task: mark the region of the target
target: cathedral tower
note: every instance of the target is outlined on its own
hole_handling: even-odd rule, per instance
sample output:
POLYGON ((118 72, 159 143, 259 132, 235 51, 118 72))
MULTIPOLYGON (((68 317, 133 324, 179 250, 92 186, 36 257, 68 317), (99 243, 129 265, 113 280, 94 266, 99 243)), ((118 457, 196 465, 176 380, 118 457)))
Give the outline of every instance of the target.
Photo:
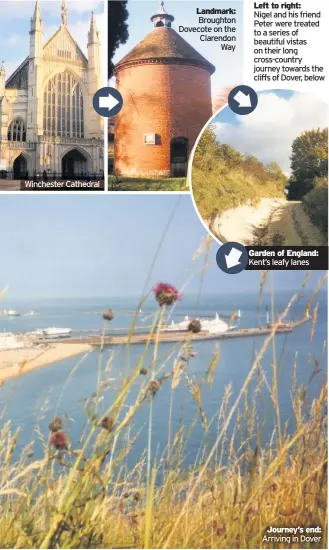
POLYGON ((102 122, 101 117, 99 117, 93 107, 93 97, 98 90, 102 87, 100 59, 100 46, 99 33, 97 29, 95 14, 92 12, 90 24, 90 29, 88 35, 88 99, 89 131, 88 133, 90 137, 99 137, 99 135, 102 130, 102 122))
MULTIPOLYGON (((8 119, 8 115, 6 105, 5 91, 6 73, 5 65, 3 60, 0 72, 0 107, 1 105, 0 112, 0 140, 8 138, 7 137, 8 119)), ((1 150, 0 153, 0 165, 2 164, 1 159, 1 150)))
POLYGON ((6 71, 4 63, 4 61, 3 60, 2 65, 0 71, 0 98, 1 100, 4 95, 5 89, 6 75, 6 71))
POLYGON ((40 11, 40 1, 36 0, 34 14, 31 19, 30 42, 28 76, 28 100, 27 123, 27 141, 36 141, 38 136, 42 135, 43 131, 43 74, 44 70, 43 63, 43 26, 40 11))
POLYGON ((162 1, 159 10, 151 19, 154 29, 117 64, 114 71, 118 89, 123 97, 123 108, 116 118, 115 131, 115 173, 123 175, 153 177, 186 176, 188 157, 200 131, 212 114, 210 77, 216 68, 191 46, 171 27, 175 17, 166 12, 162 1))

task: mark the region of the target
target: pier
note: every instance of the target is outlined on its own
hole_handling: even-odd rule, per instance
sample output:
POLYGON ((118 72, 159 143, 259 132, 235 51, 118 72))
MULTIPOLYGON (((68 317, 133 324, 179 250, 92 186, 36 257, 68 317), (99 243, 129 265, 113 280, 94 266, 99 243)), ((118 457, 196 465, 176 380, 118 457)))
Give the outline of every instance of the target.
MULTIPOLYGON (((253 328, 244 328, 231 330, 221 333, 212 334, 208 332, 204 331, 195 334, 185 331, 173 331, 161 332, 159 338, 159 343, 174 343, 183 342, 187 340, 195 342, 202 341, 212 341, 236 338, 257 337, 267 335, 272 332, 272 326, 267 327, 253 328)), ((80 343, 87 344, 93 347, 98 347, 102 345, 126 345, 129 341, 130 345, 140 344, 145 344, 149 338, 149 332, 142 332, 140 333, 134 333, 129 337, 129 333, 121 334, 109 334, 107 333, 103 336, 99 334, 95 335, 78 336, 62 339, 53 339, 37 340, 41 343, 80 343)), ((299 326, 311 320, 309 316, 295 322, 282 324, 277 327, 276 334, 289 333, 299 326)), ((151 341, 154 342, 156 338, 155 333, 151 341)))

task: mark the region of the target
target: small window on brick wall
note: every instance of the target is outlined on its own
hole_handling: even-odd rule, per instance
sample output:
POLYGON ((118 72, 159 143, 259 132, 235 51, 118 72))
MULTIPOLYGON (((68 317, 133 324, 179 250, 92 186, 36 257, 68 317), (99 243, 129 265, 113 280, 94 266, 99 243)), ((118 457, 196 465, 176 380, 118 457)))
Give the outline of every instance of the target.
POLYGON ((144 134, 144 144, 147 145, 161 145, 161 136, 157 134, 144 134))

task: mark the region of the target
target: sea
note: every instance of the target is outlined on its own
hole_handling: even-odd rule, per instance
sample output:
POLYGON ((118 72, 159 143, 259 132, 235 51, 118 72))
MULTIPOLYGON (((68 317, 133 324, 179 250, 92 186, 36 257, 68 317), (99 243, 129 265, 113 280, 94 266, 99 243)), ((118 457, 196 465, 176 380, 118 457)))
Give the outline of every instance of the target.
MULTIPOLYGON (((78 356, 57 362, 16 378, 7 380, 0 389, 0 425, 10 420, 11 430, 20 429, 16 456, 32 441, 34 456, 40 457, 43 453, 40 436, 47 439, 49 422, 55 414, 67 419, 70 439, 73 447, 78 445, 86 423, 85 405, 97 388, 99 364, 110 363, 110 370, 100 376, 108 380, 100 405, 103 410, 110 406, 124 374, 137 363, 144 349, 142 345, 132 345, 127 352, 126 347, 106 346, 101 357, 98 349, 85 356, 78 356)), ((217 431, 216 414, 222 405, 227 387, 231 387, 230 404, 234 402, 250 369, 257 351, 262 347, 265 336, 216 341, 206 341, 192 344, 195 356, 191 357, 185 369, 188 380, 202 381, 201 394, 202 408, 210 426, 206 439, 210 444, 215 440, 217 431), (215 352, 219 357, 212 384, 208 384, 204 377, 215 352)), ((317 321, 311 341, 311 323, 307 323, 286 334, 278 334, 275 339, 275 351, 278 368, 278 391, 282 423, 288 432, 294 429, 294 418, 291 401, 291 388, 294 363, 297 367, 297 382, 308 388, 308 402, 318 395, 327 373, 327 352, 323 351, 327 335, 327 293, 321 290, 315 301, 318 305, 317 321), (318 373, 311 376, 318 361, 318 373)), ((105 298, 48 299, 1 302, 1 308, 10 307, 24 313, 35 309, 39 316, 0 317, 0 331, 19 333, 50 327, 70 328, 87 332, 103 329, 102 311, 110 307, 115 315, 109 326, 111 330, 129 328, 139 302, 138 297, 105 298)), ((171 434, 183 429, 189 436, 184 449, 184 463, 188 465, 195 461, 205 437, 197 405, 184 376, 177 388, 171 391, 171 381, 163 384, 153 400, 152 441, 152 455, 160 460, 167 447, 170 401, 172 399, 171 434)), ((213 316, 217 311, 227 322, 233 310, 241 310, 241 318, 233 321, 238 328, 264 326, 267 320, 267 310, 271 310, 271 298, 266 292, 259 307, 257 293, 219 293, 198 296, 186 295, 172 308, 170 320, 179 321, 186 316, 213 316)), ((128 459, 130 466, 141 458, 147 446, 149 405, 147 401, 134 418, 129 429, 129 438, 137 438, 128 459)), ((274 413, 268 391, 264 386, 256 401, 258 424, 262 443, 266 444, 272 436, 274 424, 274 413)), ((171 344, 160 344, 157 365, 162 366, 161 375, 171 370, 175 359, 179 354, 179 346, 171 344)), ((139 312, 137 324, 144 331, 150 326, 156 309, 154 299, 150 297, 139 312)), ((284 310, 293 293, 288 290, 275 293, 273 312, 275 317, 284 310)), ((292 307, 287 320, 296 320, 301 317, 311 294, 306 292, 292 307)), ((261 361, 261 366, 271 385, 272 379, 273 349, 270 345, 261 361)), ((145 379, 142 375, 126 401, 123 413, 129 409, 145 379)), ((255 375, 249 393, 243 396, 240 409, 243 417, 245 397, 252 403, 252 391, 258 382, 255 375)), ((143 363, 146 367, 151 364, 153 351, 152 345, 143 363)), ((232 434, 237 418, 234 414, 229 429, 232 434)), ((120 445, 125 446, 128 440, 123 437, 120 445)))

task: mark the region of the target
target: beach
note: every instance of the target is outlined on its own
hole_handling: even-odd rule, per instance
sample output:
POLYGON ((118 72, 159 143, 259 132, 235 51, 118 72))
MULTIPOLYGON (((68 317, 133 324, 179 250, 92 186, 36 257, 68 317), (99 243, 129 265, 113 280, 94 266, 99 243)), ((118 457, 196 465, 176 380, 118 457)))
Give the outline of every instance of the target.
POLYGON ((56 362, 82 354, 90 352, 93 348, 89 344, 79 343, 60 343, 54 344, 22 348, 18 349, 0 349, 0 383, 8 379, 16 377, 30 372, 41 367, 52 364, 56 362))

